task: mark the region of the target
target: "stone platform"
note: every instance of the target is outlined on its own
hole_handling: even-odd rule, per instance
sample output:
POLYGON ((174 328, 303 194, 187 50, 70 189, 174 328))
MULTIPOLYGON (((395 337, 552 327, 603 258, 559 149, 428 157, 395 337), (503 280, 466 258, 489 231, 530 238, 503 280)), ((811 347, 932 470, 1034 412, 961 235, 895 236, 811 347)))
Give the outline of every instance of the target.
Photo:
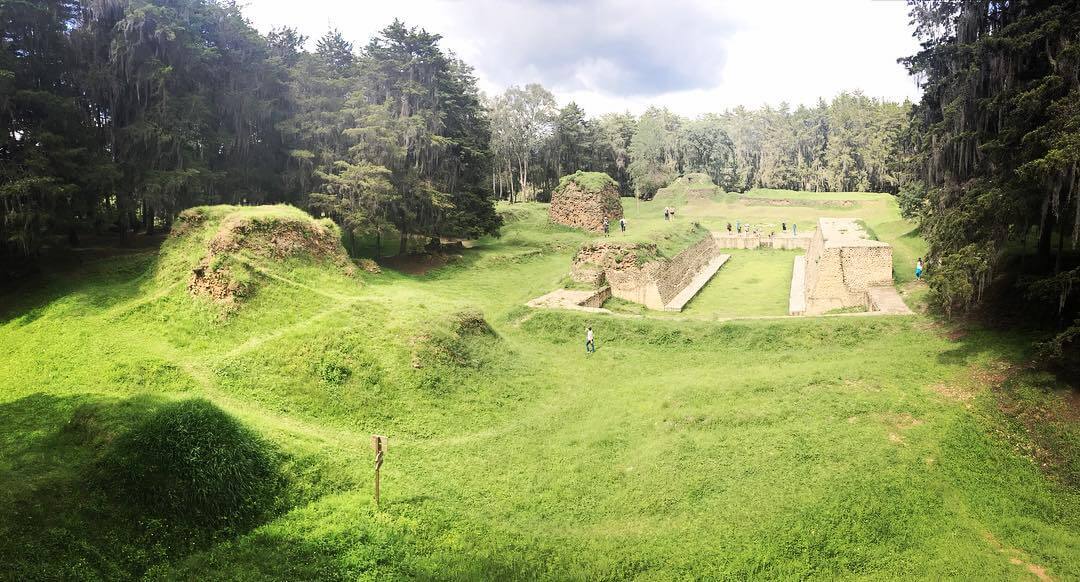
POLYGON ((805 275, 806 259, 805 255, 799 255, 794 258, 794 262, 789 297, 789 315, 797 316, 805 314, 806 309, 805 286, 805 275))
POLYGON ((596 313, 611 313, 600 306, 611 296, 611 288, 606 286, 595 290, 583 290, 559 289, 529 301, 526 306, 537 308, 566 309, 584 311, 596 313))

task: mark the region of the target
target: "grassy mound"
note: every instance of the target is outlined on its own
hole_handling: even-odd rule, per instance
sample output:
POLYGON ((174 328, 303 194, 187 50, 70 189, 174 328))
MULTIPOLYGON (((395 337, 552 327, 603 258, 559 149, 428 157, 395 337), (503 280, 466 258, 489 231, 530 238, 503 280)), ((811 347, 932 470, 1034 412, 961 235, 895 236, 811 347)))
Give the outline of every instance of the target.
POLYGON ((585 172, 580 170, 572 174, 561 177, 556 191, 561 191, 571 182, 575 184, 584 191, 590 193, 597 193, 611 188, 618 189, 618 183, 605 173, 601 172, 585 172))
POLYGON ((294 259, 334 264, 352 270, 341 242, 339 228, 329 219, 316 219, 293 207, 278 205, 254 207, 217 206, 192 208, 182 213, 172 233, 173 237, 189 243, 193 238, 201 248, 201 255, 191 267, 188 289, 192 295, 206 297, 220 304, 233 307, 256 291, 260 273, 256 263, 269 261, 282 262, 294 259))
POLYGON ((708 174, 702 173, 687 173, 676 178, 666 186, 658 190, 654 196, 654 200, 673 202, 677 204, 682 204, 694 199, 710 199, 723 193, 708 174))
POLYGON ((96 479, 109 495, 142 508, 149 515, 211 525, 241 525, 250 523, 266 512, 282 482, 270 447, 256 435, 212 403, 201 398, 167 404, 118 437, 98 463, 96 479))

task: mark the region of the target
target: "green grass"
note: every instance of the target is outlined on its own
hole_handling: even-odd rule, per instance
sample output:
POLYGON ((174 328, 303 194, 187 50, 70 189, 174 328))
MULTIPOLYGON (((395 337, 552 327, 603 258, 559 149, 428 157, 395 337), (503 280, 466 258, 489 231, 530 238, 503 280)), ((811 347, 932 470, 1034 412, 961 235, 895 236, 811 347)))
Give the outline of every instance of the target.
MULTIPOLYGON (((984 371, 1023 357, 1027 338, 978 331, 952 340, 928 317, 853 317, 723 322, 707 321, 724 313, 769 313, 785 308, 791 253, 738 252, 683 314, 660 319, 526 309, 523 302, 560 286, 574 250, 591 236, 547 223, 543 204, 500 206, 513 216, 501 238, 482 240, 457 263, 420 277, 394 273, 352 275, 311 261, 254 262, 258 291, 232 315, 187 294, 186 281, 209 236, 205 230, 167 241, 162 250, 94 262, 0 304, 0 543, 5 578, 357 579, 444 579, 909 578, 1016 579, 1030 574, 1012 559, 1044 566, 1055 579, 1080 578, 1080 486, 1076 472, 1080 432, 1063 410, 1069 394, 1045 377, 1022 371, 991 391, 984 371), (203 397, 267 442, 286 482, 259 522, 209 530, 143 510, 96 487, 93 473, 117 441, 173 402, 203 397), (389 435, 380 509, 373 507, 371 433, 389 435), (596 329, 598 352, 584 354, 584 326, 596 329), (482 311, 490 333, 470 310, 482 311)), ((611 237, 654 242, 669 254, 700 236, 692 221, 712 228, 730 219, 811 221, 820 208, 751 206, 705 199, 681 206, 674 222, 663 221, 662 203, 625 200, 631 232, 611 237)), ((860 216, 887 242, 911 236, 889 203, 868 201, 860 216)))
POLYGON ((788 315, 789 294, 794 257, 800 253, 792 251, 768 250, 724 250, 732 256, 684 309, 685 315, 697 317, 721 317, 788 315))
POLYGON ((559 181, 558 189, 563 189, 568 182, 575 182, 584 192, 595 193, 607 189, 618 189, 618 183, 604 172, 585 172, 580 170, 572 174, 561 177, 559 181))
POLYGON ((785 199, 795 201, 827 201, 842 200, 865 201, 887 201, 893 199, 891 195, 883 193, 855 192, 815 192, 778 189, 755 188, 747 192, 744 196, 752 198, 785 199))

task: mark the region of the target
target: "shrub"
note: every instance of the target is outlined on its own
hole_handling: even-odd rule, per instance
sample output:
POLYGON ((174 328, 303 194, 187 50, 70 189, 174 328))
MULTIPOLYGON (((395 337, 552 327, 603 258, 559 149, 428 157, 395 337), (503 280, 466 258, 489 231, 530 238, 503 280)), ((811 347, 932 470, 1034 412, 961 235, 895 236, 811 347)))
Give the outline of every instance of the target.
POLYGON ((274 495, 282 484, 274 453, 258 436, 213 404, 203 399, 193 399, 166 404, 116 439, 97 464, 97 482, 112 496, 123 503, 137 505, 139 510, 150 515, 208 524, 241 525, 252 521, 269 509, 274 495))
POLYGON ((495 335, 494 330, 484 318, 483 314, 479 311, 474 309, 466 309, 454 314, 453 319, 454 329, 458 336, 475 335, 495 335))

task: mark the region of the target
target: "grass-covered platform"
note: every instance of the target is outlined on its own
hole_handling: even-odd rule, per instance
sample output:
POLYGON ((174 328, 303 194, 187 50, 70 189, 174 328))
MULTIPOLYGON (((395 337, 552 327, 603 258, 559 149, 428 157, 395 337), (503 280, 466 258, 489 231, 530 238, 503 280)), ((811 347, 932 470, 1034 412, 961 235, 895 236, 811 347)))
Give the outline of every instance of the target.
MULTIPOLYGON (((239 246, 227 259, 255 283, 239 307, 228 308, 188 290, 191 272, 206 255, 207 243, 231 215, 259 217, 262 225, 308 219, 290 210, 207 209, 201 224, 161 248, 88 263, 58 279, 0 298, 0 544, 4 577, 19 579, 162 577, 192 579, 507 579, 1022 578, 1037 570, 1058 579, 1080 578, 1080 439, 1067 397, 1050 378, 1023 369, 1022 337, 946 327, 926 316, 714 321, 727 316, 784 314, 791 261, 789 252, 739 251, 682 314, 653 317, 528 309, 524 302, 565 284, 570 258, 580 244, 597 236, 550 224, 542 204, 500 206, 508 219, 502 238, 481 240, 458 261, 422 276, 354 271, 304 251, 283 257, 239 246), (175 449, 191 462, 171 468, 198 486, 138 485, 132 477, 175 449), (379 509, 372 504, 372 433, 389 436, 379 509), (206 456, 198 427, 214 427, 209 442, 229 453, 206 456), (585 325, 595 329, 598 351, 584 354, 585 325), (235 486, 220 477, 237 464, 235 486), (170 496, 167 505, 152 502, 154 491, 170 496), (219 492, 227 503, 216 503, 204 493, 219 492)), ((662 192, 653 202, 624 201, 631 239, 652 242, 673 255, 706 229, 720 230, 728 221, 812 224, 818 215, 856 216, 896 249, 896 278, 905 286, 922 243, 886 197, 861 197, 850 207, 760 205, 731 194, 701 197, 662 192), (675 204, 676 221, 664 222, 662 207, 675 204)), ((918 287, 906 297, 917 306, 918 287)))

